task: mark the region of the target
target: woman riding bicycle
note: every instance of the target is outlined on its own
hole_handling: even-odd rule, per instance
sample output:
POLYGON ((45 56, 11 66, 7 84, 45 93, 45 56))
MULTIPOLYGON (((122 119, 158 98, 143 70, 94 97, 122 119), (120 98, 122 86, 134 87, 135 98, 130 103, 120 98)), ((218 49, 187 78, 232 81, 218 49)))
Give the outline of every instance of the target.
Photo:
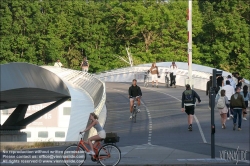
MULTIPOLYGON (((86 129, 82 132, 85 132, 89 130, 93 127, 97 130, 98 134, 89 138, 88 141, 89 142, 84 142, 90 145, 91 151, 89 152, 85 152, 88 154, 95 155, 93 148, 92 140, 93 142, 94 140, 96 144, 97 140, 105 139, 106 137, 106 133, 105 131, 101 126, 97 119, 98 119, 97 115, 94 113, 90 113, 89 119, 92 121, 90 125, 86 127, 86 129)), ((82 133, 81 131, 80 133, 82 133)))

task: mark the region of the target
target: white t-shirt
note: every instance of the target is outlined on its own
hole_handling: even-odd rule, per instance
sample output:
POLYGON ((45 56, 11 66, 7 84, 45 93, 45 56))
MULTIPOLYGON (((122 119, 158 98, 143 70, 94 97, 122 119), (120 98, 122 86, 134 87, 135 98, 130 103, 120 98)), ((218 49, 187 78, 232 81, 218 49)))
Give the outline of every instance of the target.
POLYGON ((54 66, 59 67, 63 66, 61 62, 55 62, 54 66))
POLYGON ((230 85, 226 85, 221 88, 225 90, 225 95, 228 99, 229 101, 231 98, 231 97, 235 92, 234 88, 232 88, 234 87, 230 85))
POLYGON ((178 68, 179 67, 171 65, 170 68, 170 72, 171 72, 174 74, 172 75, 176 75, 178 68))

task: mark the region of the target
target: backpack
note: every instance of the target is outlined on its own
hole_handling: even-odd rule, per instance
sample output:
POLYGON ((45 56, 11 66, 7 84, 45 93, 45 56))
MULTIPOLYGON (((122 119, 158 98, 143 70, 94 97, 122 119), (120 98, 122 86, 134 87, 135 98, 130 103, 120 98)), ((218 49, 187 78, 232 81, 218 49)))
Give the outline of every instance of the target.
POLYGON ((193 103, 194 98, 193 95, 193 90, 185 90, 184 95, 185 95, 184 102, 185 103, 193 103))
POLYGON ((225 98, 224 97, 220 97, 218 100, 217 105, 218 110, 219 109, 223 109, 226 105, 225 102, 225 98))

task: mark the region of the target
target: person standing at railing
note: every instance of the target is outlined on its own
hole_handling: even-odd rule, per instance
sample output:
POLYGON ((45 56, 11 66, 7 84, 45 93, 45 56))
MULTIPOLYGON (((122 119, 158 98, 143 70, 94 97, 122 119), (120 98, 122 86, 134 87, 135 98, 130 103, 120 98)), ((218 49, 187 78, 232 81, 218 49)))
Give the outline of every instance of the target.
POLYGON ((152 63, 152 65, 150 69, 148 70, 151 72, 152 80, 152 87, 154 87, 154 82, 156 82, 156 86, 158 89, 158 78, 159 74, 158 67, 157 68, 156 63, 152 63))
POLYGON ((173 84, 176 89, 176 75, 178 68, 176 64, 174 63, 176 62, 172 62, 172 65, 170 67, 170 86, 172 87, 173 84))
POLYGON ((54 63, 54 66, 57 67, 63 67, 63 65, 60 61, 60 59, 57 59, 57 62, 54 63))
POLYGON ((89 64, 87 59, 88 58, 84 57, 82 62, 81 65, 82 71, 87 72, 88 72, 89 68, 89 64))
MULTIPOLYGON (((248 103, 250 100, 250 92, 248 92, 248 86, 246 85, 243 86, 243 91, 242 91, 239 93, 243 96, 246 108, 248 108, 248 103)), ((247 113, 246 109, 243 113, 243 120, 247 120, 246 117, 247 113)))

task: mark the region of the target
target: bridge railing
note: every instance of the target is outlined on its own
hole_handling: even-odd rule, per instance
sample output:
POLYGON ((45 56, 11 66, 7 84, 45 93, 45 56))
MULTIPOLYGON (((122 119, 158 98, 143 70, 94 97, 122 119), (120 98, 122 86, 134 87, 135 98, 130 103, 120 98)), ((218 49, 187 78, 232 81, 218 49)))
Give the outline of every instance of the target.
MULTIPOLYGON (((136 78, 138 82, 143 82, 144 80, 144 75, 149 69, 149 67, 141 66, 133 66, 135 67, 122 68, 114 70, 112 70, 97 74, 96 77, 97 77, 104 81, 109 82, 132 82, 132 79, 136 78)), ((193 70, 192 72, 193 88, 206 91, 206 84, 209 79, 210 75, 212 74, 207 72, 201 71, 197 71, 193 70)), ((178 69, 176 76, 176 85, 181 86, 186 86, 184 85, 188 83, 188 70, 182 69, 178 69)), ((159 83, 165 83, 165 78, 166 74, 170 79, 170 68, 168 67, 163 67, 159 66, 158 68, 160 73, 159 73, 161 77, 158 80, 159 83)), ((249 85, 249 81, 247 79, 245 83, 249 85)), ((149 83, 151 81, 150 77, 149 79, 149 83)))
MULTIPOLYGON (((99 117, 99 121, 102 127, 103 126, 104 126, 106 119, 106 106, 105 104, 106 100, 106 96, 105 83, 99 79, 88 73, 80 71, 68 69, 66 68, 61 68, 49 66, 45 66, 44 68, 48 69, 56 74, 63 80, 70 83, 71 85, 75 86, 79 89, 80 89, 88 95, 93 101, 94 106, 94 110, 90 110, 85 112, 93 112, 99 117)), ((85 139, 97 133, 94 129, 89 130, 91 131, 86 132, 85 137, 85 139)), ((89 123, 88 118, 90 116, 86 115, 86 119, 82 120, 87 120, 86 127, 89 123)), ((81 126, 82 129, 85 126, 81 126)))

